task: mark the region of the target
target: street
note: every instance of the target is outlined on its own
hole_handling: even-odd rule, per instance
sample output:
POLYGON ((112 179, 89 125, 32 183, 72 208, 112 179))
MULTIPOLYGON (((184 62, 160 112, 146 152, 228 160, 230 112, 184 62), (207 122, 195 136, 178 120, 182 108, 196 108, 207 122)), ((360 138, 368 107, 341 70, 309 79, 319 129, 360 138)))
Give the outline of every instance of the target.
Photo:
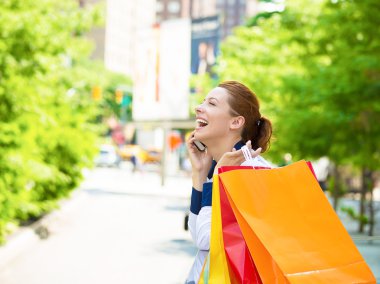
POLYGON ((189 205, 188 196, 192 187, 188 179, 169 179, 166 187, 160 187, 159 175, 151 173, 139 173, 131 174, 128 166, 120 169, 98 168, 89 173, 78 194, 58 212, 48 227, 50 235, 46 240, 41 240, 30 246, 0 269, 0 284, 18 284, 25 283, 45 284, 126 283, 183 283, 191 266, 196 251, 192 243, 189 232, 184 231, 183 226, 184 215, 189 205))

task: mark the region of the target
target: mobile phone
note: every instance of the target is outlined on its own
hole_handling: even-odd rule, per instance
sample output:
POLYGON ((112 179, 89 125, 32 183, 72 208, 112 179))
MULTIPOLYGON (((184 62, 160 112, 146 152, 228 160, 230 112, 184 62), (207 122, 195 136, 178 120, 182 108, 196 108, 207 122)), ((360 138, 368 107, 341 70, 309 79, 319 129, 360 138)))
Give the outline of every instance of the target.
POLYGON ((198 150, 202 152, 206 150, 206 145, 201 142, 197 140, 194 140, 193 144, 195 145, 198 150))

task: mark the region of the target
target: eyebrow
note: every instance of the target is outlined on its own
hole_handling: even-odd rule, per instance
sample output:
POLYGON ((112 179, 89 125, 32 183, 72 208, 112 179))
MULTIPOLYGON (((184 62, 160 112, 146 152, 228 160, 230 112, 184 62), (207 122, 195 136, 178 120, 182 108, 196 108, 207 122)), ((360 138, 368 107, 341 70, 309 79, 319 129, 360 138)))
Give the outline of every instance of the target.
POLYGON ((213 97, 209 97, 208 100, 214 99, 215 100, 219 102, 219 100, 217 98, 213 97))

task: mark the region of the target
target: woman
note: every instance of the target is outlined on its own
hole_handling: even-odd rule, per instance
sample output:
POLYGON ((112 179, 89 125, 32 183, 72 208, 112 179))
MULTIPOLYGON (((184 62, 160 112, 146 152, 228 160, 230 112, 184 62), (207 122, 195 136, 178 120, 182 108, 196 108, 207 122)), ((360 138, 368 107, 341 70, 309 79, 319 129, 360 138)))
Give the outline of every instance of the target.
POLYGON ((244 85, 235 81, 227 81, 220 84, 207 95, 203 103, 196 108, 196 119, 197 125, 195 130, 187 141, 187 145, 192 166, 192 181, 193 185, 189 219, 189 229, 195 244, 199 250, 186 283, 198 283, 204 262, 209 250, 211 223, 211 203, 212 175, 217 173, 219 167, 241 165, 245 160, 241 147, 246 145, 251 153, 252 157, 257 157, 251 162, 253 166, 270 166, 259 154, 265 152, 268 148, 272 130, 271 122, 260 114, 258 99, 254 93, 244 85), (200 141, 207 147, 205 151, 201 151, 195 146, 194 141, 200 141))

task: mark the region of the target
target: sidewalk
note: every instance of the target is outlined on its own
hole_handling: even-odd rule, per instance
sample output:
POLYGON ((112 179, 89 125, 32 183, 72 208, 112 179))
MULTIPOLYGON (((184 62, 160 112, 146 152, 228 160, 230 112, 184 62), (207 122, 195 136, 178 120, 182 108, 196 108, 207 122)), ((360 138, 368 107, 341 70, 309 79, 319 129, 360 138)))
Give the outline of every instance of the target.
MULTIPOLYGON (((132 174, 128 165, 119 169, 122 171, 127 171, 126 175, 122 176, 111 169, 103 168, 97 169, 97 173, 109 175, 113 183, 112 190, 116 192, 127 192, 130 194, 163 197, 172 197, 188 199, 190 203, 190 197, 192 185, 190 177, 186 177, 184 174, 166 177, 164 186, 161 186, 161 178, 159 172, 145 171, 139 171, 132 174)), ((86 180, 79 186, 83 190, 96 190, 100 188, 105 188, 109 185, 107 180, 97 178, 94 171, 85 171, 86 180)))
POLYGON ((179 284, 183 282, 192 264, 196 252, 189 233, 183 230, 184 212, 188 209, 191 186, 188 179, 170 178, 165 186, 161 188, 159 175, 155 173, 141 173, 132 174, 121 169, 100 168, 86 173, 86 179, 70 200, 64 202, 60 209, 51 213, 38 222, 40 226, 47 226, 51 236, 42 242, 33 231, 35 226, 23 228, 16 234, 11 236, 6 246, 0 248, 0 284, 18 284, 22 283, 39 284, 59 284, 146 283, 179 284))
MULTIPOLYGON (((376 217, 376 223, 374 233, 376 240, 368 240, 367 227, 365 229, 365 234, 358 234, 358 222, 353 220, 345 213, 338 209, 337 211, 337 215, 352 238, 356 246, 361 253, 364 258, 374 274, 379 284, 380 282, 380 212, 377 212, 376 217)), ((339 203, 338 208, 340 208, 343 206, 348 206, 354 208, 357 212, 359 208, 359 201, 345 198, 342 198, 339 203)), ((332 199, 328 198, 331 204, 332 204, 332 199)))
POLYGON ((41 231, 54 225, 55 221, 67 212, 73 209, 72 208, 77 206, 83 201, 84 197, 83 192, 76 190, 69 199, 62 200, 60 203, 60 209, 53 211, 34 223, 28 226, 24 227, 19 227, 16 232, 7 237, 6 245, 0 246, 0 269, 17 257, 23 253, 29 248, 37 244, 41 241, 41 237, 43 233, 40 236, 37 232, 41 231))

